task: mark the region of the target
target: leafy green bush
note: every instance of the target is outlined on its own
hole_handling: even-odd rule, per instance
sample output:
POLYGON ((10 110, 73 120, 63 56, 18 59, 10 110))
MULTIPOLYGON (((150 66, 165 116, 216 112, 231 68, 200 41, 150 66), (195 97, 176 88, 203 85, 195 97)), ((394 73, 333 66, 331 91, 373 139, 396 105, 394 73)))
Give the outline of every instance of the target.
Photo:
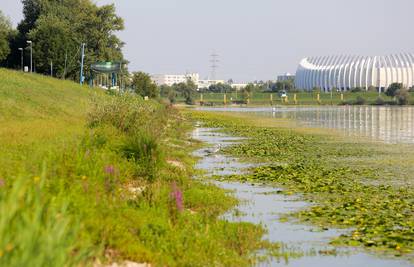
POLYGON ((386 103, 386 102, 382 97, 378 97, 374 102, 373 105, 385 105, 386 103))
POLYGON ((360 87, 354 87, 356 88, 352 88, 350 91, 354 93, 358 92, 362 92, 362 88, 360 87))
POLYGON ((154 181, 157 173, 163 161, 163 157, 162 152, 159 146, 158 141, 154 136, 147 132, 143 132, 141 131, 127 137, 125 142, 121 148, 122 154, 127 158, 131 160, 136 164, 137 170, 136 176, 137 175, 146 179, 149 181, 154 181))
POLYGON ((366 99, 360 96, 358 96, 354 102, 355 105, 362 105, 366 104, 366 99))
POLYGON ((409 104, 410 100, 410 95, 407 89, 399 89, 395 94, 395 95, 398 105, 405 105, 409 104))
POLYGON ((394 97, 396 95, 397 91, 398 91, 404 88, 404 87, 402 83, 392 83, 387 89, 385 93, 388 96, 394 97))

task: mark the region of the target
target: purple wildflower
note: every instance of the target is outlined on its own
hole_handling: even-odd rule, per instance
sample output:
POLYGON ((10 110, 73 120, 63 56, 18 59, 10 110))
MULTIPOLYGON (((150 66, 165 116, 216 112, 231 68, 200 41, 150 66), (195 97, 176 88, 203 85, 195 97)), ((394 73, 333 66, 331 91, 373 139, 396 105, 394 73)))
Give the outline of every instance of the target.
POLYGON ((110 165, 106 166, 104 169, 105 173, 109 175, 113 175, 115 174, 115 170, 114 166, 110 165))
POLYGON ((183 196, 182 192, 177 186, 175 182, 172 185, 171 199, 172 197, 175 201, 176 207, 179 212, 183 211, 184 207, 183 200, 183 196))

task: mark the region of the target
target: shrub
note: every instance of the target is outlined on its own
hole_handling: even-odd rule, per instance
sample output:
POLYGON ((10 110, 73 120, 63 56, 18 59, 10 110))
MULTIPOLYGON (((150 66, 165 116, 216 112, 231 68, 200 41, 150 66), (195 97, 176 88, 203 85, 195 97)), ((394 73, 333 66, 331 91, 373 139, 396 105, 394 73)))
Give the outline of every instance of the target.
POLYGON ((410 100, 410 95, 408 91, 409 90, 403 89, 399 89, 395 94, 395 95, 398 105, 405 105, 409 104, 410 100))
POLYGON ((312 91, 316 93, 320 93, 321 92, 321 88, 320 87, 316 87, 316 86, 312 88, 312 91))
POLYGON ((195 104, 194 100, 192 96, 187 96, 185 100, 185 103, 188 105, 194 105, 195 104))
POLYGON ((110 125, 124 132, 133 132, 138 128, 151 128, 155 130, 154 126, 159 126, 163 124, 162 122, 157 122, 157 120, 164 120, 165 116, 160 115, 156 116, 157 112, 162 113, 163 109, 160 104, 150 101, 144 101, 139 97, 129 94, 125 94, 123 95, 102 97, 93 99, 92 102, 92 107, 88 115, 88 121, 89 127, 95 128, 101 125, 110 125))
POLYGON ((133 161, 136 165, 137 169, 136 175, 144 178, 151 182, 155 180, 159 169, 162 165, 163 159, 162 153, 157 140, 154 136, 147 132, 138 132, 134 134, 129 136, 128 136, 125 142, 121 148, 122 154, 127 158, 133 161))
POLYGON ((378 97, 378 99, 377 97, 373 104, 374 105, 385 105, 386 103, 386 102, 382 97, 378 97))
POLYGON ((366 104, 366 99, 360 96, 358 96, 354 102, 355 105, 362 105, 366 104))
POLYGON ((351 92, 355 92, 353 93, 358 92, 362 92, 362 88, 360 87, 354 87, 356 88, 352 88, 351 91, 351 92))
POLYGON ((371 86, 368 87, 368 91, 371 92, 377 92, 378 90, 376 87, 371 85, 371 86))
POLYGON ((355 103, 351 100, 346 100, 339 102, 338 106, 339 105, 352 105, 355 103))

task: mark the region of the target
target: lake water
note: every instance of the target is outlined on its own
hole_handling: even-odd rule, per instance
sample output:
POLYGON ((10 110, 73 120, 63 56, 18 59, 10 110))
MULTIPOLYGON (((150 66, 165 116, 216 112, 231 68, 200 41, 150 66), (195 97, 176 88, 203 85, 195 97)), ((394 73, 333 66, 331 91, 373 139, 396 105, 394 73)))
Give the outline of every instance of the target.
POLYGON ((326 107, 274 107, 247 108, 231 107, 215 108, 201 107, 197 110, 216 111, 243 112, 254 113, 261 116, 290 119, 303 126, 311 127, 338 129, 346 135, 367 137, 375 141, 382 141, 388 143, 414 143, 414 107, 409 106, 405 107, 383 106, 332 106, 326 107))
MULTIPOLYGON (((222 181, 212 181, 218 186, 232 191, 236 197, 242 201, 238 207, 239 213, 230 212, 224 215, 222 219, 238 222, 242 221, 260 224, 269 231, 263 238, 273 242, 282 242, 290 248, 306 253, 303 257, 289 259, 287 262, 278 258, 272 258, 265 262, 258 263, 257 267, 300 267, 304 266, 311 267, 367 267, 371 266, 380 267, 408 267, 413 265, 408 262, 396 259, 381 258, 377 255, 367 253, 362 250, 347 248, 336 248, 330 245, 329 241, 346 230, 331 229, 326 231, 320 231, 317 227, 296 223, 280 221, 280 217, 286 214, 309 206, 310 204, 300 200, 300 196, 289 196, 274 193, 278 188, 268 185, 222 181), (317 252, 336 249, 338 255, 322 255, 317 252), (315 251, 313 255, 307 255, 311 251, 315 251)), ((244 173, 250 167, 254 165, 239 161, 233 157, 219 153, 211 153, 208 148, 201 148, 193 153, 200 159, 195 168, 206 171, 205 175, 198 178, 204 180, 208 176, 218 175, 223 176, 244 173)), ((210 146, 221 144, 225 147, 240 142, 240 138, 229 136, 223 133, 217 132, 217 129, 197 127, 192 134, 193 138, 202 141, 210 146)))

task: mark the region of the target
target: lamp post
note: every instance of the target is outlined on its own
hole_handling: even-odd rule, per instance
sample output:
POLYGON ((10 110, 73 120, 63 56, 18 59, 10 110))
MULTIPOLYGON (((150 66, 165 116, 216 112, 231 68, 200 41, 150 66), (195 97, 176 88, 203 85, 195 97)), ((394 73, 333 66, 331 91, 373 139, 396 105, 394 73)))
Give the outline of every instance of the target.
POLYGON ((84 80, 83 73, 84 64, 84 60, 85 54, 84 56, 85 50, 85 45, 87 44, 83 43, 81 45, 81 60, 80 77, 80 85, 83 85, 84 80))
POLYGON ((27 44, 31 45, 30 46, 30 71, 32 74, 33 70, 33 42, 29 40, 28 39, 27 44))
POLYGON ((21 70, 24 71, 24 67, 23 56, 23 50, 24 52, 23 48, 18 48, 18 49, 21 53, 21 70))

